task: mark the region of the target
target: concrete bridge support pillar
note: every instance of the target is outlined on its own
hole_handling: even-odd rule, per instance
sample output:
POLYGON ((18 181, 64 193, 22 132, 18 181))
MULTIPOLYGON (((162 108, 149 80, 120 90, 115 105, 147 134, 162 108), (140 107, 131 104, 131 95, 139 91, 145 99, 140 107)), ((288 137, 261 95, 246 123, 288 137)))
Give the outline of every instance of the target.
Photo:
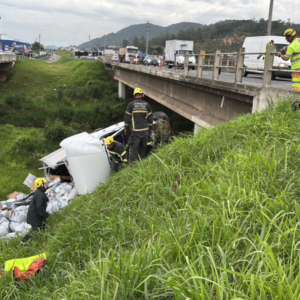
POLYGON ((14 62, 9 62, 7 63, 1 63, 0 66, 0 71, 8 71, 14 66, 14 62))
POLYGON ((202 127, 196 123, 194 123, 194 135, 195 135, 197 134, 201 131, 202 127))
POLYGON ((119 97, 124 99, 126 98, 126 94, 127 86, 121 82, 119 80, 118 85, 118 95, 119 97))

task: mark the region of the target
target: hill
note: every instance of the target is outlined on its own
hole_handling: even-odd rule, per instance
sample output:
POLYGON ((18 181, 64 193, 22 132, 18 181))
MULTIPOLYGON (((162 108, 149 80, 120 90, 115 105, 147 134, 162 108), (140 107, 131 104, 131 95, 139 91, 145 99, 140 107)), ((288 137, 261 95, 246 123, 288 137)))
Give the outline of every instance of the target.
POLYGON ((35 278, 25 284, 15 282, 9 276, 0 280, 0 299, 88 299, 291 299, 299 299, 299 262, 300 256, 298 238, 300 179, 299 159, 300 113, 290 111, 290 101, 281 101, 278 106, 272 106, 262 113, 244 115, 234 120, 200 132, 198 136, 181 136, 155 154, 132 167, 128 167, 111 177, 92 194, 77 198, 59 214, 51 215, 45 234, 37 233, 29 246, 19 247, 20 237, 7 242, 0 240, 1 262, 13 258, 25 257, 46 251, 49 257, 45 269, 35 278), (99 211, 104 208, 110 208, 104 212, 99 211))
MULTIPOLYGON (((194 51, 198 52, 201 48, 209 52, 219 49, 224 53, 237 51, 242 45, 246 36, 258 36, 267 35, 267 20, 262 19, 236 20, 225 20, 209 25, 203 25, 196 23, 190 23, 188 22, 171 25, 165 28, 151 24, 151 28, 149 33, 149 52, 152 53, 156 50, 154 46, 165 46, 165 41, 171 39, 194 40, 194 51)), ((124 45, 131 44, 140 48, 140 50, 145 52, 146 42, 145 35, 146 37, 145 24, 131 25, 123 30, 124 38, 124 45)), ((300 24, 296 23, 292 23, 289 21, 277 20, 272 22, 272 35, 277 35, 282 36, 286 29, 292 27, 298 32, 300 31, 300 24)), ((122 30, 117 33, 105 36, 105 46, 112 45, 120 46, 122 39, 122 30)), ((91 48, 103 48, 104 44, 104 36, 100 39, 95 39, 91 41, 91 48)), ((79 46, 88 50, 89 44, 88 42, 79 46)))
MULTIPOLYGON (((105 46, 114 45, 121 48, 122 40, 122 35, 124 40, 132 41, 135 37, 142 37, 146 38, 147 35, 146 30, 146 24, 135 24, 137 25, 132 25, 121 30, 115 33, 109 33, 104 37, 92 39, 89 45, 89 42, 85 42, 78 46, 79 49, 84 49, 86 50, 90 48, 97 48, 105 46)), ((175 24, 165 27, 160 26, 152 24, 150 24, 149 39, 162 35, 168 34, 173 35, 177 34, 181 30, 186 30, 190 28, 197 28, 202 26, 201 24, 189 22, 184 22, 175 24)))

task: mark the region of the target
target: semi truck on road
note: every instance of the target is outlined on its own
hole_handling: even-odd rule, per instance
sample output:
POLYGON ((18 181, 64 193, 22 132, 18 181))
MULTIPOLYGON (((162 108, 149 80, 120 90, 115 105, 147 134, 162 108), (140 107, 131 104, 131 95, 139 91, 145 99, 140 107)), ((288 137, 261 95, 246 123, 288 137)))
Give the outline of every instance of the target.
MULTIPOLYGON (((196 62, 193 50, 194 42, 195 41, 179 40, 167 40, 165 46, 165 61, 169 68, 172 68, 173 66, 182 67, 184 66, 184 63, 186 51, 188 51, 189 55, 189 63, 193 64, 197 63, 196 62)), ((190 68, 195 69, 195 65, 190 68)))
POLYGON ((138 53, 139 51, 137 47, 133 46, 128 46, 125 48, 120 48, 119 51, 119 61, 122 63, 129 63, 132 61, 138 60, 138 53))

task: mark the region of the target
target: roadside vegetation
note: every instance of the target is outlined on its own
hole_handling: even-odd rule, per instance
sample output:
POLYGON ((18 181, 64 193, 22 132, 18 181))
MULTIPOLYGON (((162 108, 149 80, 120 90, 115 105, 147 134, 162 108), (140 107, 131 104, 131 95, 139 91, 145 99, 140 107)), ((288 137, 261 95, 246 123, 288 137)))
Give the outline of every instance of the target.
POLYGON ((299 230, 300 208, 299 204, 300 186, 299 130, 300 113, 290 111, 290 101, 285 100, 261 113, 245 115, 209 130, 203 130, 196 136, 183 136, 175 138, 173 142, 133 167, 127 167, 111 177, 92 194, 79 197, 61 212, 50 216, 45 235, 37 233, 29 246, 21 247, 19 237, 7 242, 0 240, 1 262, 13 258, 25 257, 47 251, 49 258, 44 270, 27 283, 17 283, 10 276, 0 279, 0 299, 209 299, 299 299, 299 230), (110 210, 99 212, 106 207, 110 210))
POLYGON ((111 81, 102 63, 93 61, 82 61, 73 59, 70 53, 63 51, 57 51, 56 54, 62 56, 58 62, 48 64, 42 61, 18 59, 16 65, 7 73, 0 73, 7 78, 5 81, 0 82, 0 124, 11 124, 15 126, 26 127, 44 127, 47 122, 51 123, 58 119, 63 122, 65 126, 70 126, 75 129, 88 130, 99 128, 107 125, 108 122, 113 122, 118 121, 123 118, 125 106, 125 102, 118 98, 117 89, 116 85, 111 81))

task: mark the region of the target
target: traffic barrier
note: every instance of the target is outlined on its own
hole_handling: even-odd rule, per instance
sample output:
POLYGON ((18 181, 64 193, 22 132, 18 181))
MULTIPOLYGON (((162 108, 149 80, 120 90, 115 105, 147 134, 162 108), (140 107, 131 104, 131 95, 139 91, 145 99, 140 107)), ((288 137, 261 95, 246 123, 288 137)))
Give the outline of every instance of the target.
POLYGON ((159 64, 158 68, 161 69, 161 62, 159 62, 159 64))

